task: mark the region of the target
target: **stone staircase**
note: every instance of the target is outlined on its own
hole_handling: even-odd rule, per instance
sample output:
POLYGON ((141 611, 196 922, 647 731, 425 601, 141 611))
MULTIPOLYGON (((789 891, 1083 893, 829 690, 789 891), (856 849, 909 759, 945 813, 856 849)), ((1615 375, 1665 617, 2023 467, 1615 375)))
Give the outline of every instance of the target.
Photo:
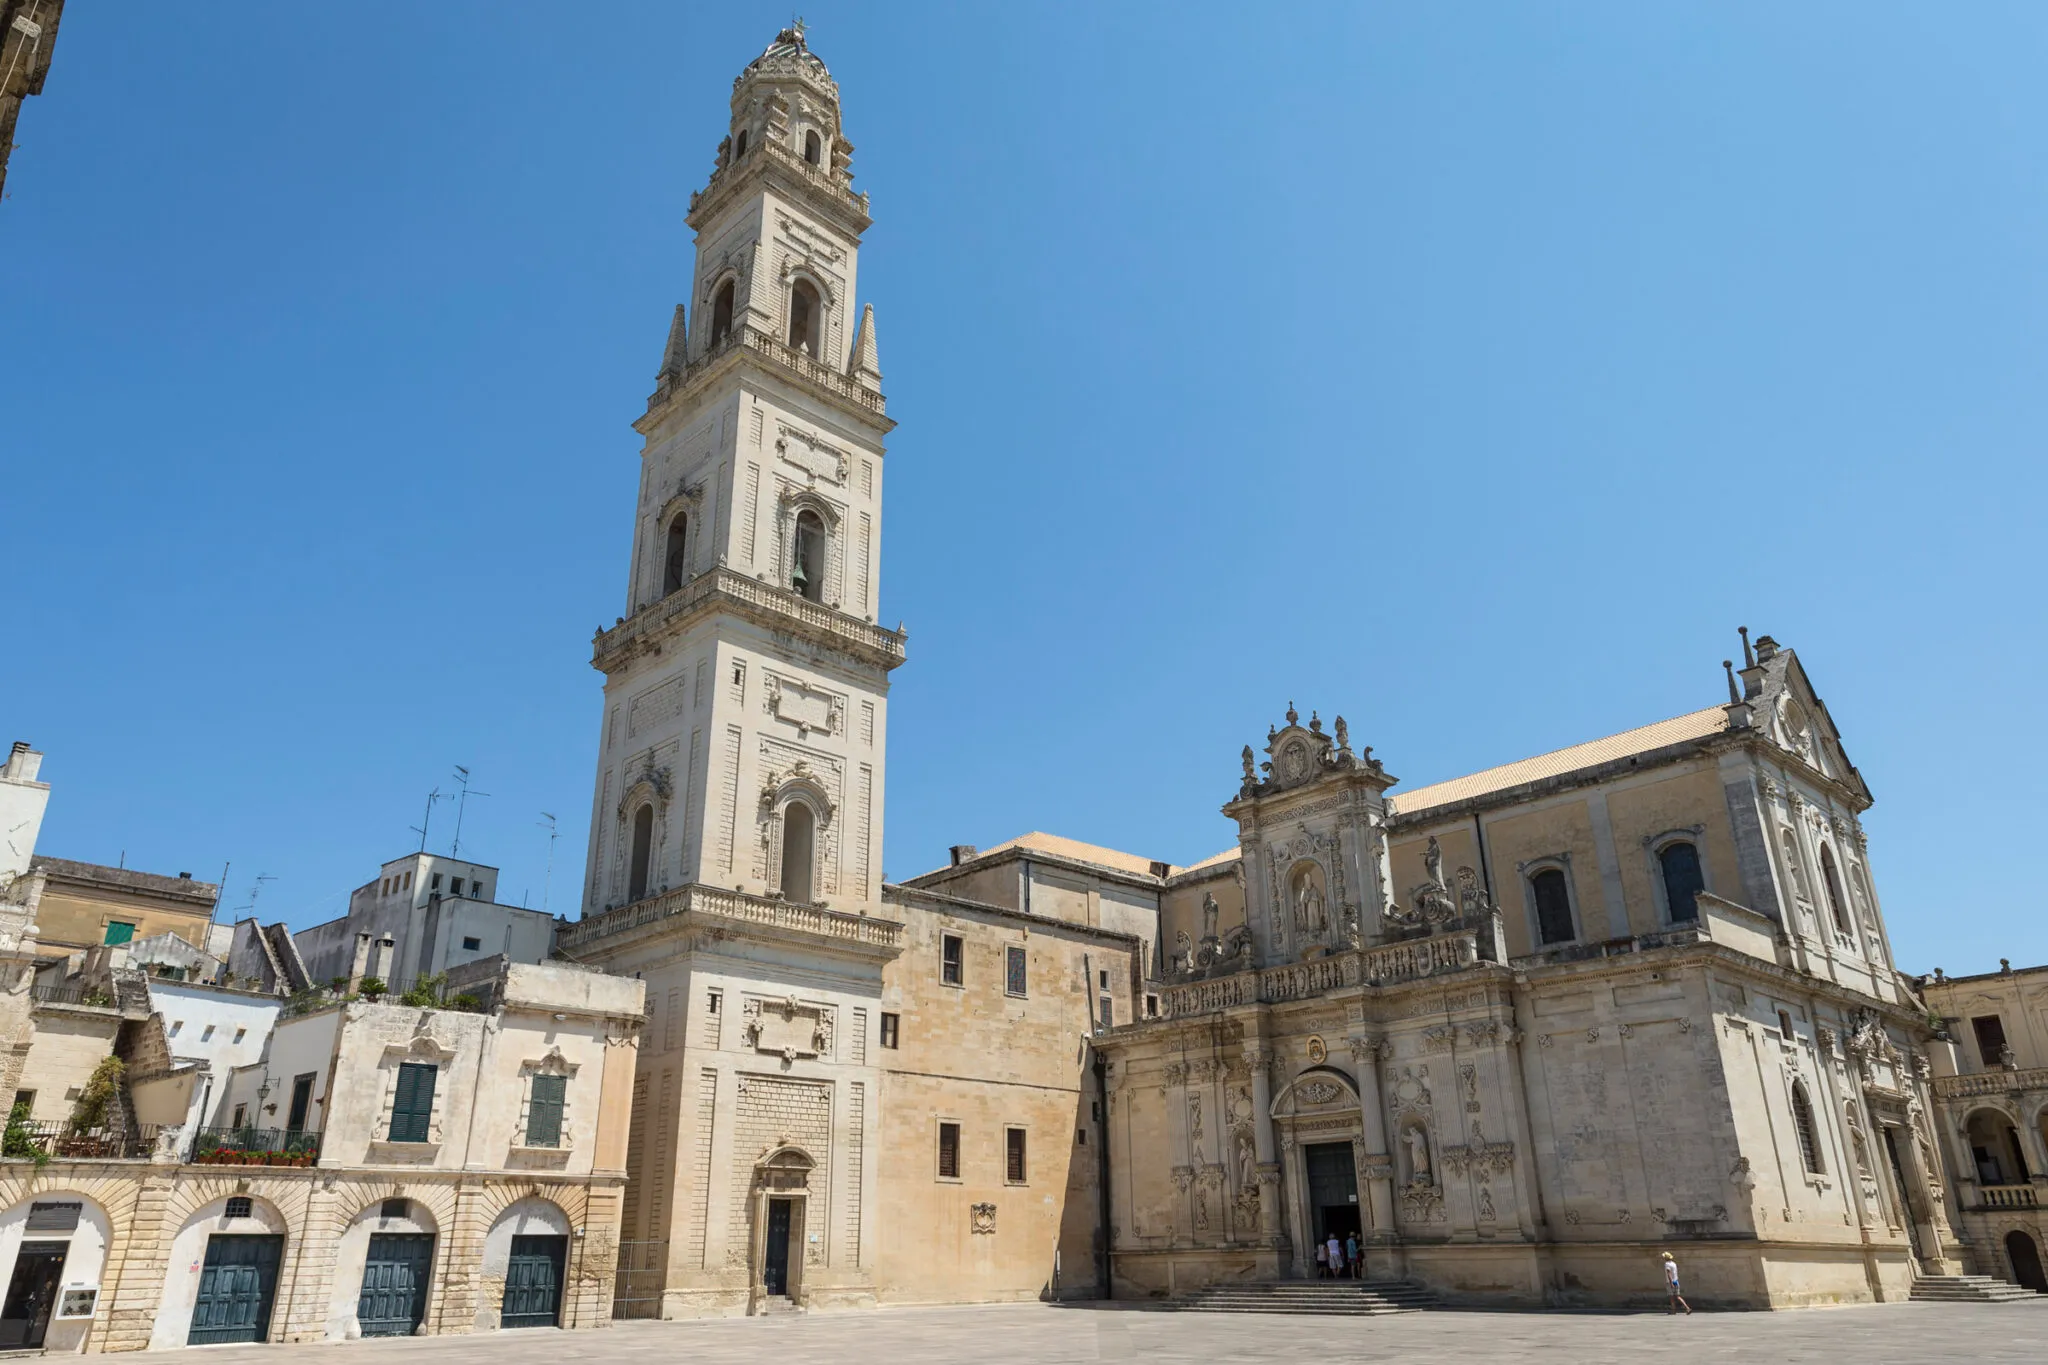
POLYGON ((1921 1276, 1914 1281, 1909 1296, 1914 1301, 1997 1303, 2020 1301, 2048 1301, 2035 1291, 1983 1275, 1958 1275, 1954 1276, 1921 1276))
POLYGON ((1289 1280, 1210 1284, 1167 1305, 1185 1311, 1371 1316, 1413 1311, 1438 1306, 1434 1293, 1414 1283, 1402 1281, 1289 1280))

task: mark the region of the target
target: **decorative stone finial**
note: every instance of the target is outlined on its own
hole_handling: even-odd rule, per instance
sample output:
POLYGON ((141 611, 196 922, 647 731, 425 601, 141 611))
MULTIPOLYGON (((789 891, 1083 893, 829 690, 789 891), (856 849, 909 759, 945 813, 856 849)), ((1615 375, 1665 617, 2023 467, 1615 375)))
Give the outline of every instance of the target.
POLYGON ((1724 659, 1723 663, 1731 705, 1740 704, 1741 698, 1731 660, 1724 659))
POLYGON ((1290 699, 1285 717, 1290 726, 1297 724, 1299 719, 1294 703, 1290 699))
POLYGON ((1738 632, 1741 637, 1745 662, 1745 668, 1754 668, 1756 661, 1755 656, 1750 642, 1748 626, 1738 626, 1738 632))
POLYGON ((1312 733, 1321 734, 1322 730, 1319 714, 1316 711, 1312 710, 1309 728, 1312 733))
POLYGON ((1334 719, 1334 730, 1336 742, 1340 751, 1349 753, 1348 727, 1344 717, 1340 714, 1334 719))

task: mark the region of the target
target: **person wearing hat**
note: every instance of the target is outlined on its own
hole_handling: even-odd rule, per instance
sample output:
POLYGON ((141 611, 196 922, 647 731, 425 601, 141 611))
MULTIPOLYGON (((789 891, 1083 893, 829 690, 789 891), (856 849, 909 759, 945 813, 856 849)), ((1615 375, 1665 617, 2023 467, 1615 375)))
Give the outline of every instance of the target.
POLYGON ((1673 1256, 1668 1251, 1661 1255, 1663 1272, 1669 1297, 1668 1312, 1674 1314, 1682 1311, 1689 1316, 1693 1311, 1681 1295, 1679 1271, 1673 1256))

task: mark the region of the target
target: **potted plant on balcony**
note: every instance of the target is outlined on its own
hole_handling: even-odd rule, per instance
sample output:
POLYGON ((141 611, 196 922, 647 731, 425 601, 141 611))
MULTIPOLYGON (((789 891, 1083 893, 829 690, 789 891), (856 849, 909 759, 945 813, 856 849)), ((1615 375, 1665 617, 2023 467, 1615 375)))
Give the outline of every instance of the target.
POLYGON ((47 1164, 51 1157, 35 1139, 31 1126, 31 1105, 23 1100, 12 1107, 5 1128, 4 1137, 0 1137, 0 1158, 30 1160, 39 1168, 47 1164))

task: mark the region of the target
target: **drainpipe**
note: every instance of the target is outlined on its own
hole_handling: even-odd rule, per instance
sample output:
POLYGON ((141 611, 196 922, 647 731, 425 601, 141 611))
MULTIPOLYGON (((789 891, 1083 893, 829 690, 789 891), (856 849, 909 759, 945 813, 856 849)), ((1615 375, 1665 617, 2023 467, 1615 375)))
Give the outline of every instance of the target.
POLYGON ((1105 1060, 1097 1051, 1093 1058, 1097 1111, 1101 1117, 1097 1125, 1098 1137, 1098 1297, 1105 1301, 1113 1298, 1113 1288, 1110 1235, 1111 1229, 1111 1173, 1109 1145, 1110 1118, 1105 1060))
POLYGON ((1473 814, 1475 834, 1475 844, 1477 848, 1483 888, 1490 902, 1494 900, 1494 893, 1490 876, 1490 871, 1482 822, 1479 812, 1475 810, 1473 814))

